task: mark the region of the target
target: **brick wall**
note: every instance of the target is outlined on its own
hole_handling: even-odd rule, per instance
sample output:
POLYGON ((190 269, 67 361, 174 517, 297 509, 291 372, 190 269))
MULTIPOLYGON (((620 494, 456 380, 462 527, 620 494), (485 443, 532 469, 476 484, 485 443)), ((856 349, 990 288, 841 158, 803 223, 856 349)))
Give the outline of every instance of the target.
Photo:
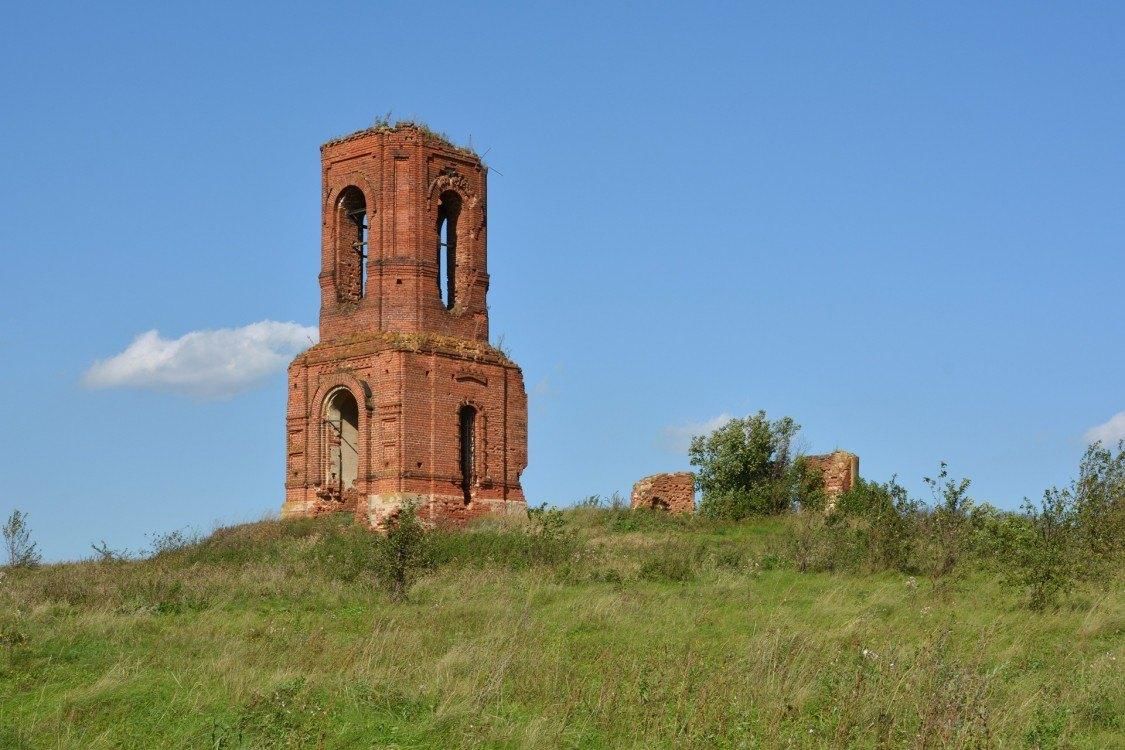
POLYGON ((631 498, 631 508, 657 509, 675 513, 693 513, 695 509, 694 496, 694 474, 690 472, 656 474, 639 480, 633 487, 631 498))
POLYGON ((857 455, 841 450, 837 450, 830 454, 808 456, 804 459, 810 466, 821 471, 823 484, 830 508, 839 496, 853 487, 858 478, 859 459, 857 455))

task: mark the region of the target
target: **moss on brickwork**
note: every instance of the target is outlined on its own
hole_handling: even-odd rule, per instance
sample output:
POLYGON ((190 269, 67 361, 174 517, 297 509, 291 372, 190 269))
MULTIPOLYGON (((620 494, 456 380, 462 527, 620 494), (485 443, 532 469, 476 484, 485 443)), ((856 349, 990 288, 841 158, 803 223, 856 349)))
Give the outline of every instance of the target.
POLYGON ((314 363, 329 359, 340 359, 382 351, 405 351, 415 353, 430 353, 456 356, 467 361, 516 366, 504 351, 488 343, 431 333, 359 332, 314 345, 298 356, 295 361, 314 363))

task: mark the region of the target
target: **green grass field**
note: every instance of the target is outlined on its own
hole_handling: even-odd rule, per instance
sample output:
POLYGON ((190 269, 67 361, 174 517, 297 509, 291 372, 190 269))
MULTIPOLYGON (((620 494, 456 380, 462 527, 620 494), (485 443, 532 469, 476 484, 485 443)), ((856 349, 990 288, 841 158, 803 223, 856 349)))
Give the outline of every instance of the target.
POLYGON ((207 539, 147 560, 67 564, 4 572, 0 581, 0 748, 546 748, 1125 747, 1125 601, 1120 580, 1077 592, 1059 609, 1036 615, 1023 606, 1023 595, 982 564, 968 565, 941 582, 889 573, 798 573, 788 559, 794 519, 782 518, 727 525, 665 520, 610 510, 566 511, 567 543, 547 549, 521 528, 491 523, 463 533, 439 535, 437 563, 418 580, 405 603, 391 603, 376 585, 368 563, 375 540, 343 518, 260 523, 220 530, 207 539))

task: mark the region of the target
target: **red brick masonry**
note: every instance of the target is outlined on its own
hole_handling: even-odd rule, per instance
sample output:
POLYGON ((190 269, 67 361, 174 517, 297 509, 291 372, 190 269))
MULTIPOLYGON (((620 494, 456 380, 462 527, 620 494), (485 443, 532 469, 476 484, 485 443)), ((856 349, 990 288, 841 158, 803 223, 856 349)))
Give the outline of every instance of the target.
POLYGON ((476 155, 414 126, 372 128, 322 145, 322 220, 320 342, 295 358, 289 369, 285 516, 310 515, 331 510, 352 510, 362 522, 375 526, 406 502, 417 502, 422 518, 433 524, 457 524, 491 512, 522 512, 526 506, 519 478, 527 463, 527 401, 520 367, 488 342, 486 223, 486 169, 476 155), (443 266, 440 229, 442 218, 448 216, 448 260, 443 266), (452 287, 443 298, 440 282, 452 287))
POLYGON ((829 509, 833 506, 838 497, 852 488, 858 479, 859 459, 857 455, 841 450, 837 450, 830 454, 808 456, 804 458, 811 467, 818 469, 822 472, 822 479, 829 509))
POLYGON ((690 472, 656 474, 639 480, 633 487, 631 498, 631 508, 636 509, 641 508, 665 510, 672 513, 693 513, 695 509, 694 494, 694 474, 690 472))

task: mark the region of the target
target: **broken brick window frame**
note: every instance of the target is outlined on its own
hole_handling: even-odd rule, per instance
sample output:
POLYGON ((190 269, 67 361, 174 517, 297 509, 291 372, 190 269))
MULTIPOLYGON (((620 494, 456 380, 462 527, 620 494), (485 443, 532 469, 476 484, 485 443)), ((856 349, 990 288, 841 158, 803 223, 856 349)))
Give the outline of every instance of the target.
POLYGON ((458 221, 462 204, 462 198, 456 191, 448 190, 440 195, 436 225, 437 233, 437 285, 439 297, 446 310, 452 310, 456 303, 458 221))
POLYGON ((342 190, 337 201, 337 233, 336 254, 338 298, 342 301, 357 301, 365 297, 367 281, 367 264, 369 237, 369 223, 367 206, 364 194, 358 187, 348 186, 342 190))
POLYGON ((477 423, 478 409, 470 403, 461 406, 458 413, 459 433, 459 463, 462 493, 466 504, 472 500, 472 491, 477 479, 476 467, 477 449, 477 423))

